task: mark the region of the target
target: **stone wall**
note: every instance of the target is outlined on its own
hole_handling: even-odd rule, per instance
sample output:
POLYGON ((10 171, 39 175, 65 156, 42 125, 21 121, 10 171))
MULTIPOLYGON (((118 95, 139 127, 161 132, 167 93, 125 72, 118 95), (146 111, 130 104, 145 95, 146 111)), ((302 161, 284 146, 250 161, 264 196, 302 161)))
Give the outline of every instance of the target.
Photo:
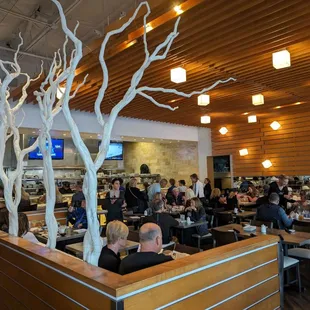
POLYGON ((189 183, 190 179, 189 176, 193 173, 198 173, 198 146, 196 142, 184 142, 162 143, 128 142, 124 144, 124 166, 126 170, 126 173, 140 173, 140 166, 145 163, 149 166, 151 173, 157 173, 166 178, 184 179, 189 183))

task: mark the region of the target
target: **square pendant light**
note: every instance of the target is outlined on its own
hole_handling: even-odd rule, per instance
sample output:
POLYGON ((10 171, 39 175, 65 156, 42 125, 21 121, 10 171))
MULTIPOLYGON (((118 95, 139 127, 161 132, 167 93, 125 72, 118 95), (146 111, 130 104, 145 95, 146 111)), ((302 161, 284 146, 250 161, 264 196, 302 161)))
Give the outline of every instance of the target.
POLYGON ((271 123, 270 126, 273 130, 278 130, 281 126, 279 122, 275 121, 271 123))
POLYGON ((201 116, 201 123, 203 124, 207 124, 211 123, 211 117, 207 115, 203 116, 201 116))
POLYGON ((276 69, 279 69, 289 67, 291 66, 290 55, 290 53, 286 50, 281 50, 283 51, 276 52, 272 54, 273 67, 276 69))
POLYGON ((252 116, 248 116, 248 123, 256 123, 257 121, 257 116, 255 115, 250 115, 252 116))
POLYGON ((198 105, 201 106, 205 106, 209 105, 210 101, 210 96, 208 95, 203 94, 203 95, 198 96, 198 105))
POLYGON ((228 130, 226 127, 223 127, 218 131, 223 135, 227 134, 228 130))
POLYGON ((186 70, 183 68, 179 67, 171 70, 171 81, 175 83, 179 83, 186 82, 186 70))
POLYGON ((60 100, 64 94, 66 89, 65 87, 60 87, 56 89, 58 90, 57 91, 56 95, 57 99, 59 99, 60 100))
POLYGON ((267 169, 271 167, 272 165, 272 164, 270 160, 264 160, 266 161, 262 162, 262 165, 265 166, 263 167, 267 169))
POLYGON ((248 151, 246 148, 244 149, 239 150, 239 152, 240 156, 244 156, 248 155, 248 151))
POLYGON ((252 98, 252 104, 256 106, 259 105, 263 105, 264 103, 264 96, 261 94, 256 94, 258 95, 253 95, 252 98))

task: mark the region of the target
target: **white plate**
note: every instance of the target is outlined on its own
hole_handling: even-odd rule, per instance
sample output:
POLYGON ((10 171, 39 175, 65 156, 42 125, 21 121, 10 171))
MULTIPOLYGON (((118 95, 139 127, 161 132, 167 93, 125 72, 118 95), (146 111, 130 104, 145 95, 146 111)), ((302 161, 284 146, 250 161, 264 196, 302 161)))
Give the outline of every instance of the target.
POLYGON ((243 230, 247 232, 251 232, 256 231, 256 226, 249 226, 251 225, 243 227, 243 230))

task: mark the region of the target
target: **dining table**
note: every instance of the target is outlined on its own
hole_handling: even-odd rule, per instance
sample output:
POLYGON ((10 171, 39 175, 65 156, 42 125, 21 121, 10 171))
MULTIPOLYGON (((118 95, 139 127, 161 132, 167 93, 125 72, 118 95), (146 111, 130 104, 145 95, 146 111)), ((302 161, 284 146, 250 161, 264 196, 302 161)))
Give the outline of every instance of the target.
MULTIPOLYGON (((83 242, 78 242, 80 243, 71 244, 66 246, 66 250, 74 254, 76 257, 81 258, 83 257, 83 242)), ((129 251, 136 249, 138 249, 139 245, 139 243, 134 241, 128 240, 127 239, 125 247, 122 248, 121 247, 120 252, 125 251, 127 256, 129 253, 129 251)), ((102 239, 103 246, 105 246, 107 243, 107 238, 105 237, 100 239, 102 239)))
POLYGON ((175 219, 178 221, 178 225, 173 227, 176 230, 180 230, 181 232, 181 238, 180 243, 183 244, 184 244, 184 232, 187 228, 188 229, 196 227, 207 224, 209 222, 205 221, 200 221, 188 223, 185 219, 185 221, 183 221, 180 219, 175 219))
MULTIPOLYGON (((306 245, 310 244, 310 233, 305 232, 301 232, 295 231, 294 233, 290 233, 284 230, 267 228, 266 234, 273 235, 281 235, 283 238, 283 242, 285 250, 285 256, 287 253, 288 245, 300 247, 306 245)), ((266 235, 261 232, 261 227, 257 226, 255 231, 245 231, 243 226, 239 224, 230 224, 214 228, 212 229, 223 232, 231 231, 235 230, 238 236, 239 237, 244 239, 262 235, 266 235)))
POLYGON ((233 217, 235 217, 237 221, 237 223, 240 223, 241 221, 242 220, 250 218, 254 218, 256 215, 256 211, 243 211, 236 213, 235 214, 233 210, 229 211, 231 210, 227 211, 222 211, 217 213, 222 214, 233 214, 233 217))

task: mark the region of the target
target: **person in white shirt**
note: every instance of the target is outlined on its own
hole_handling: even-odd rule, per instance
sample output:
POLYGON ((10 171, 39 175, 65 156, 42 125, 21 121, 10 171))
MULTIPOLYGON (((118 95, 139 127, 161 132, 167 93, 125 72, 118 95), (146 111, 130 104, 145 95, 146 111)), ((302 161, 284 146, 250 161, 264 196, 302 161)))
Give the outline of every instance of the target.
POLYGON ((33 243, 40 244, 42 243, 40 243, 32 232, 29 232, 29 223, 27 215, 23 213, 18 213, 18 223, 19 225, 18 236, 29 241, 33 243))
POLYGON ((193 185, 193 190, 197 198, 203 199, 205 198, 204 193, 204 185, 199 179, 198 175, 196 174, 192 174, 190 177, 192 181, 193 185))

